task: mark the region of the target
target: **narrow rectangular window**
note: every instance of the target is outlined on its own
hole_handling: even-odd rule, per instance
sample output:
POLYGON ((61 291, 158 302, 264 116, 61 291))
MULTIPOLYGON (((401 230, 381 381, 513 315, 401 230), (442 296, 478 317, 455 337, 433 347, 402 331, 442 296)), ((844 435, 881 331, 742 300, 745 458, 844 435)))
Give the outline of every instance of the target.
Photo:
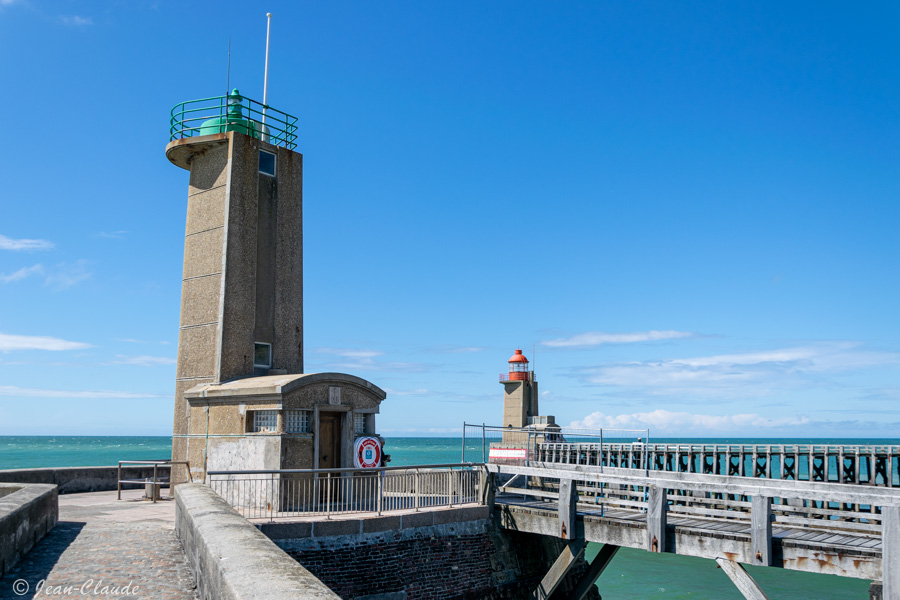
POLYGON ((303 410, 287 410, 285 413, 285 433, 310 433, 311 430, 310 425, 310 415, 311 411, 303 410))
POLYGON ((362 413, 354 413, 354 434, 366 434, 366 414, 362 413))
POLYGON ((267 432, 271 433, 277 430, 277 410, 258 410, 249 412, 252 423, 252 432, 257 433, 267 432))
POLYGON ((255 342, 254 347, 254 367, 271 368, 272 361, 271 352, 271 344, 255 342))
POLYGON ((260 173, 274 177, 276 174, 276 155, 267 151, 259 150, 259 171, 260 173))

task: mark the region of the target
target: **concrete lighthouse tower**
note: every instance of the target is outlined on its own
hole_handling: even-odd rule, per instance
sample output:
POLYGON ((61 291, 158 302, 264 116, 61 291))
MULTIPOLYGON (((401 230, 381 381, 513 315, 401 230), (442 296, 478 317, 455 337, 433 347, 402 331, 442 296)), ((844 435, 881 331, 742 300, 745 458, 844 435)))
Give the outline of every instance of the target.
MULTIPOLYGON (((173 461, 189 461, 191 479, 203 481, 208 471, 295 469, 353 467, 355 443, 362 437, 376 439, 375 416, 386 393, 363 378, 341 373, 303 374, 302 155, 296 151, 297 118, 247 98, 236 89, 225 96, 181 103, 172 110, 170 140, 165 153, 170 162, 190 172, 187 206, 173 433, 173 461)), ((173 467, 172 482, 187 481, 188 470, 173 467)))
POLYGON ((191 410, 184 393, 195 386, 275 373, 300 374, 303 368, 302 155, 295 151, 296 118, 267 108, 266 125, 262 125, 262 106, 242 97, 236 88, 225 98, 183 103, 173 110, 171 141, 165 149, 170 162, 190 172, 185 236, 179 344, 176 379, 173 460, 190 460, 193 468, 202 465, 206 459, 188 436, 206 429, 206 413, 191 410))

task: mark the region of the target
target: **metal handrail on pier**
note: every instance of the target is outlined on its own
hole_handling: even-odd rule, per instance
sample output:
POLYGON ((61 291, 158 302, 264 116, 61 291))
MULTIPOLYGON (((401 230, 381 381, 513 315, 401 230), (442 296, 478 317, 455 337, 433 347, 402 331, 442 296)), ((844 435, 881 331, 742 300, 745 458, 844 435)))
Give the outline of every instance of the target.
POLYGON ((481 465, 448 463, 444 464, 386 467, 366 469, 349 468, 261 470, 207 471, 207 485, 247 518, 272 520, 288 518, 321 517, 329 519, 334 516, 358 513, 383 514, 389 512, 449 507, 483 502, 485 471, 481 465))
POLYGON ((134 461, 118 461, 117 478, 117 499, 121 500, 122 483, 128 484, 151 485, 152 489, 151 498, 154 503, 157 501, 160 488, 168 485, 171 491, 171 465, 185 465, 190 481, 192 482, 192 477, 190 471, 189 461, 156 460, 136 460, 134 461), (123 468, 142 468, 153 465, 153 474, 152 479, 123 479, 122 474, 123 468), (170 467, 170 478, 160 478, 158 472, 160 466, 166 467, 170 467))

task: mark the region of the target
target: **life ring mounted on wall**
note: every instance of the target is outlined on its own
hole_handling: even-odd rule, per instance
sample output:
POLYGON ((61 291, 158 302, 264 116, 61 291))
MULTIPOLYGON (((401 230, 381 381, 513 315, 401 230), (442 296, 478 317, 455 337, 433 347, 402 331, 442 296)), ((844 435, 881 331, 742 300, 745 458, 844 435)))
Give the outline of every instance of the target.
POLYGON ((372 437, 361 437, 356 440, 354 450, 354 466, 357 468, 375 468, 381 466, 382 454, 381 444, 378 438, 372 437))

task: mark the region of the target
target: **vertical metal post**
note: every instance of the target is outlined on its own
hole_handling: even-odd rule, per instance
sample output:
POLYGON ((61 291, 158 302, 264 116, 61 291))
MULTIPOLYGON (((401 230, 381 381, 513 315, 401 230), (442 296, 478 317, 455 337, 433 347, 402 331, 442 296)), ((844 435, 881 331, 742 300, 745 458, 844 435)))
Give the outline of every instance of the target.
POLYGON ((151 486, 151 492, 152 502, 155 503, 157 502, 158 489, 157 488, 157 471, 158 463, 154 462, 153 467, 153 482, 151 486))
POLYGON ((487 463, 486 441, 485 430, 485 425, 483 422, 482 427, 482 444, 483 458, 482 462, 487 463))
POLYGON ((119 461, 117 471, 117 499, 121 501, 121 468, 123 462, 119 461))
POLYGON ((380 470, 378 478, 378 488, 377 511, 377 515, 381 516, 382 512, 383 498, 384 476, 385 474, 384 470, 380 470))
POLYGON ((453 472, 452 468, 448 468, 448 489, 447 487, 448 495, 448 504, 452 509, 453 501, 452 503, 453 497, 453 472))
POLYGON ((530 429, 526 433, 526 451, 525 466, 530 466, 530 461, 531 437, 532 433, 530 429))
POLYGON ((604 461, 603 460, 604 445, 603 438, 603 430, 601 427, 600 434, 600 448, 599 452, 600 454, 599 461, 599 465, 601 473, 603 472, 604 461))
POLYGON ((268 506, 270 522, 274 520, 275 502, 275 479, 276 475, 273 473, 270 474, 269 491, 269 499, 268 506))
POLYGON ((465 454, 466 446, 465 448, 466 434, 466 424, 465 421, 463 426, 462 443, 462 448, 461 463, 465 463, 465 454))
POLYGON ((415 490, 414 507, 417 512, 420 507, 420 473, 419 469, 415 469, 415 490))

